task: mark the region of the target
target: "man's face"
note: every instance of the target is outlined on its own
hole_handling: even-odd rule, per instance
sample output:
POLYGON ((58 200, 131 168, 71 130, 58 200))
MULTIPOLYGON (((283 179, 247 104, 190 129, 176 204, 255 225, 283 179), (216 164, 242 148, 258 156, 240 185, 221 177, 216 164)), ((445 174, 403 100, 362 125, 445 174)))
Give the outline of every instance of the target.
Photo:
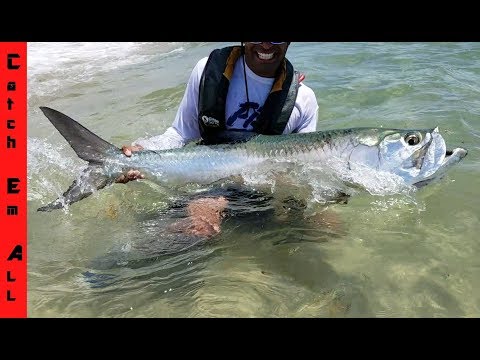
POLYGON ((288 42, 279 43, 265 42, 245 42, 245 57, 247 64, 252 71, 258 75, 264 77, 274 77, 277 70, 284 58, 289 44, 288 42))

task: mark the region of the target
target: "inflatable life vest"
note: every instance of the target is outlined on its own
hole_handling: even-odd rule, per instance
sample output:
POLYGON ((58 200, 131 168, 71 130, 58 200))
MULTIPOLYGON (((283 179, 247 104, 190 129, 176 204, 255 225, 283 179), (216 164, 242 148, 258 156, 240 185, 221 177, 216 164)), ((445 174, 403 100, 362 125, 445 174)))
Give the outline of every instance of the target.
MULTIPOLYGON (((201 78, 199 92, 199 113, 198 120, 203 143, 210 144, 229 142, 228 134, 238 131, 226 131, 225 106, 229 83, 232 76, 235 64, 242 54, 242 48, 238 46, 231 46, 215 50, 210 54, 201 78)), ((261 113, 252 124, 255 133, 269 135, 282 134, 289 119, 295 103, 299 85, 304 76, 295 70, 286 57, 277 74, 271 90, 265 102, 261 113)), ((237 133, 234 138, 239 138, 237 133)))

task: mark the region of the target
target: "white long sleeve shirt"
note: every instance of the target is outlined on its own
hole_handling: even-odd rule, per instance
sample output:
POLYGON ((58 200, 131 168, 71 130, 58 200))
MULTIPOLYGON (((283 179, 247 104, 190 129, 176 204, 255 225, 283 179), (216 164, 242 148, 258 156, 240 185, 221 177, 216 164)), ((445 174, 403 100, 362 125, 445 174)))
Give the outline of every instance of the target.
MULTIPOLYGON (((247 100, 244 75, 244 62, 241 56, 236 63, 229 87, 226 102, 226 129, 235 129, 253 130, 251 124, 261 110, 274 82, 274 78, 266 78, 258 76, 246 66, 246 71, 250 109, 247 115, 245 111, 247 100)), ((201 138, 198 121, 198 104, 200 80, 208 58, 208 56, 200 60, 193 69, 183 98, 178 109, 173 124, 163 134, 145 139, 138 139, 133 143, 150 150, 156 150, 181 147, 190 141, 201 138)), ((314 91, 302 82, 299 87, 294 107, 283 133, 298 133, 315 131, 318 117, 318 105, 314 91)))

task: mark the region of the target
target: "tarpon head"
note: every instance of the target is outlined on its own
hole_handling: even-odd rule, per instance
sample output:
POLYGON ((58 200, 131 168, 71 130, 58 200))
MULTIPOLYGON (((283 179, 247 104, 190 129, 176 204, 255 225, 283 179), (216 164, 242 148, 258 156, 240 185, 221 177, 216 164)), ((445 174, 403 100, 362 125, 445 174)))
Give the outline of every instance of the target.
POLYGON ((357 137, 358 144, 351 153, 350 164, 357 162, 379 170, 399 175, 407 184, 420 187, 435 179, 440 178, 450 167, 463 159, 467 154, 467 150, 463 148, 447 149, 445 141, 437 127, 432 129, 414 130, 388 129, 374 129, 366 130, 357 137))

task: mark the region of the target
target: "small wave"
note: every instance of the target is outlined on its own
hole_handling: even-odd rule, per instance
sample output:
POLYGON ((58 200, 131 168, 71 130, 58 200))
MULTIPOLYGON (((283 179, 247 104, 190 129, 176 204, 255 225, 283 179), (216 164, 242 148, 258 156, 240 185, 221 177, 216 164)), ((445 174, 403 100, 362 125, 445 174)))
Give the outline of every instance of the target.
POLYGON ((183 51, 183 44, 172 42, 168 43, 116 42, 36 42, 28 44, 28 81, 29 85, 28 96, 45 96, 59 91, 62 87, 91 81, 100 74, 112 71, 123 67, 146 62, 156 56, 164 56, 169 53, 183 51))
POLYGON ((28 171, 27 175, 28 185, 28 201, 37 200, 42 200, 46 197, 52 197, 52 194, 59 196, 65 191, 65 183, 78 176, 84 166, 81 160, 63 156, 61 152, 62 148, 56 148, 44 140, 33 138, 28 138, 27 145, 28 171))

